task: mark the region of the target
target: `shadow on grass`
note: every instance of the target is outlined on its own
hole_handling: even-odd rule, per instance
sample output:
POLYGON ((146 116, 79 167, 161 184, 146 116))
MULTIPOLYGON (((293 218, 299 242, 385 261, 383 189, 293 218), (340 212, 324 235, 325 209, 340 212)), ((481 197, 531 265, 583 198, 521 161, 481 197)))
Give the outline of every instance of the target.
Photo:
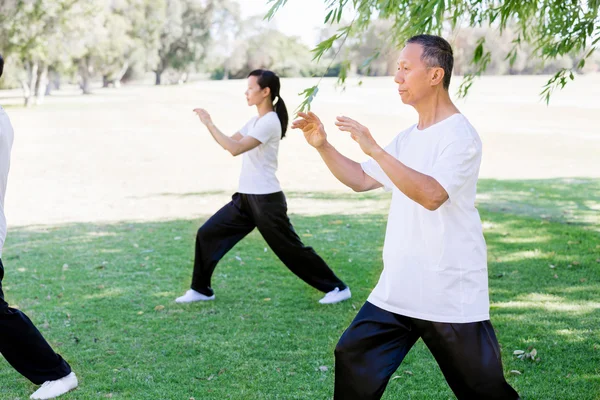
POLYGON ((596 230, 600 230, 600 179, 586 178, 556 178, 558 179, 534 180, 498 180, 484 179, 479 181, 478 188, 478 201, 479 207, 492 211, 541 218, 545 220, 577 225, 586 226, 596 230))
MULTIPOLYGON (((322 295, 293 276, 270 251, 256 230, 240 243, 220 262, 213 279, 217 301, 180 306, 172 301, 189 287, 192 265, 194 234, 201 221, 178 221, 105 225, 75 224, 50 228, 11 229, 4 254, 6 273, 4 285, 8 301, 26 311, 60 353, 69 360, 82 379, 81 388, 64 399, 95 399, 108 396, 125 399, 188 398, 219 399, 330 399, 333 392, 333 347, 376 283, 381 269, 381 251, 385 228, 385 216, 378 214, 359 215, 293 216, 292 221, 305 243, 314 247, 351 288, 354 296, 349 302, 323 307, 316 302, 322 295)), ((600 263, 600 242, 596 233, 581 227, 483 210, 482 215, 488 245, 492 319, 502 346, 505 373, 524 399, 596 399, 600 389, 600 263), (526 350, 536 348, 541 362, 522 361, 512 355, 514 350, 526 350)), ((420 341, 393 377, 384 399, 453 399, 435 362, 420 341)), ((0 366, 0 381, 14 383, 0 386, 1 399, 23 398, 34 388, 3 362, 0 366)))
MULTIPOLYGON (((548 221, 583 226, 600 232, 600 179, 588 178, 557 178, 542 180, 505 180, 483 179, 479 180, 477 203, 478 208, 489 211, 538 218, 548 221)), ((380 201, 387 206, 391 198, 391 194, 380 190, 363 193, 355 193, 350 191, 334 192, 285 191, 287 199, 299 199, 317 202, 321 201, 354 202, 365 200, 372 201, 380 201)), ((204 197, 219 196, 230 197, 232 193, 225 191, 207 191, 203 192, 175 193, 164 193, 154 194, 144 197, 204 197)), ((387 210, 383 206, 380 210, 387 210)))

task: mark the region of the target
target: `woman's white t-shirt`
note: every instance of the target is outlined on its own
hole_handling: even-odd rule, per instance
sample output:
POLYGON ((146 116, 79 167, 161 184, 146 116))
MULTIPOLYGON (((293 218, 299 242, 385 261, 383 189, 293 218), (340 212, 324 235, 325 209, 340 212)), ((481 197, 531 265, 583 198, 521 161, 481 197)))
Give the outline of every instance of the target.
POLYGON ((270 112, 260 117, 256 116, 249 120, 239 131, 241 135, 253 137, 262 143, 261 144, 243 154, 242 170, 239 179, 238 192, 246 194, 268 194, 281 191, 281 187, 276 175, 278 164, 278 155, 279 143, 281 139, 281 125, 278 117, 275 112, 270 112))
POLYGON ((482 146, 477 132, 462 114, 456 114, 424 130, 420 130, 415 126, 399 134, 384 150, 410 168, 434 178, 448 193, 449 199, 435 211, 430 211, 409 198, 396 187, 378 164, 372 159, 362 163, 363 170, 389 190, 393 191, 383 252, 384 268, 378 283, 368 299, 374 305, 391 312, 429 321, 452 323, 462 323, 475 322, 489 319, 489 308, 487 255, 480 217, 475 206, 476 187, 481 160, 482 146))

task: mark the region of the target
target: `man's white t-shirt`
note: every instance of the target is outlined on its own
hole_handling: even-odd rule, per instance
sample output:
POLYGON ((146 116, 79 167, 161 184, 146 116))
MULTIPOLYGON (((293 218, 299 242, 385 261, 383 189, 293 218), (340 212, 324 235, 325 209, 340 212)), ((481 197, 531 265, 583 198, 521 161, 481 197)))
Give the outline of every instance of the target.
POLYGON ((480 217, 475 207, 476 188, 481 161, 482 149, 481 141, 475 129, 462 114, 456 114, 424 130, 419 130, 416 125, 400 133, 384 150, 410 168, 434 178, 448 193, 449 199, 435 211, 428 210, 406 196, 396 187, 373 158, 361 164, 364 171, 383 185, 385 189, 393 191, 383 251, 384 268, 378 283, 367 300, 374 305, 390 312, 429 321, 449 323, 465 323, 489 320, 489 304, 486 244, 483 235, 480 217))
POLYGON ((260 117, 256 116, 249 120, 239 131, 242 136, 250 136, 261 142, 261 144, 243 154, 242 169, 239 180, 238 192, 246 194, 268 194, 281 191, 281 187, 276 175, 278 164, 278 155, 279 143, 281 139, 281 125, 278 117, 275 112, 270 112, 260 117))
POLYGON ((0 258, 7 232, 7 225, 4 210, 4 203, 7 184, 8 172, 9 172, 11 151, 14 139, 14 132, 8 116, 0 105, 0 258))

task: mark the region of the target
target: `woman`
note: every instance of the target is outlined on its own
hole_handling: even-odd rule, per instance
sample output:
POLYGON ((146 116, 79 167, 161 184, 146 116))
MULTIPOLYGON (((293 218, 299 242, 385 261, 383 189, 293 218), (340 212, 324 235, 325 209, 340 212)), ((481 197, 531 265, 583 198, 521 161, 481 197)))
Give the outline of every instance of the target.
POLYGON ((286 200, 276 176, 279 142, 285 135, 289 118, 285 104, 280 96, 280 80, 276 74, 267 70, 254 70, 248 76, 248 87, 245 93, 248 105, 257 107, 257 115, 248 121, 239 131, 230 137, 225 135, 215 126, 206 110, 198 108, 194 111, 219 145, 235 156, 244 155, 238 190, 233 196, 232 200, 201 226, 197 233, 194 267, 191 289, 175 301, 179 303, 213 300, 215 296, 211 284, 211 277, 218 262, 231 248, 256 227, 272 250, 289 269, 305 282, 326 294, 319 302, 323 304, 337 303, 351 297, 350 290, 315 252, 312 248, 304 246, 288 219, 286 200))

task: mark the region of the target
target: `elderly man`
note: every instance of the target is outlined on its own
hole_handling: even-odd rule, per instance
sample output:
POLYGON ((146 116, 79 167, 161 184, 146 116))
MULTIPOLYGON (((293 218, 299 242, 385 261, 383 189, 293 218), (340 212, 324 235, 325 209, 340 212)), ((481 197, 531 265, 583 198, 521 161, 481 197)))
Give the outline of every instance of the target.
POLYGON ((415 342, 421 338, 435 357, 449 385, 458 399, 515 400, 519 396, 504 378, 498 343, 489 319, 489 304, 486 248, 480 218, 474 204, 482 151, 481 141, 475 129, 452 102, 448 92, 453 64, 453 54, 450 44, 440 36, 418 35, 408 40, 400 55, 395 80, 401 100, 418 111, 418 123, 398 134, 388 146, 381 148, 366 127, 348 117, 338 117, 336 124, 341 131, 348 132, 370 159, 360 164, 345 157, 329 143, 321 121, 314 113, 299 113, 300 118, 291 126, 302 130, 308 143, 316 148, 330 170, 342 183, 359 192, 383 187, 393 192, 383 252, 384 269, 374 290, 338 343, 335 350, 335 380, 334 399, 339 400, 380 399, 389 380, 415 342))

